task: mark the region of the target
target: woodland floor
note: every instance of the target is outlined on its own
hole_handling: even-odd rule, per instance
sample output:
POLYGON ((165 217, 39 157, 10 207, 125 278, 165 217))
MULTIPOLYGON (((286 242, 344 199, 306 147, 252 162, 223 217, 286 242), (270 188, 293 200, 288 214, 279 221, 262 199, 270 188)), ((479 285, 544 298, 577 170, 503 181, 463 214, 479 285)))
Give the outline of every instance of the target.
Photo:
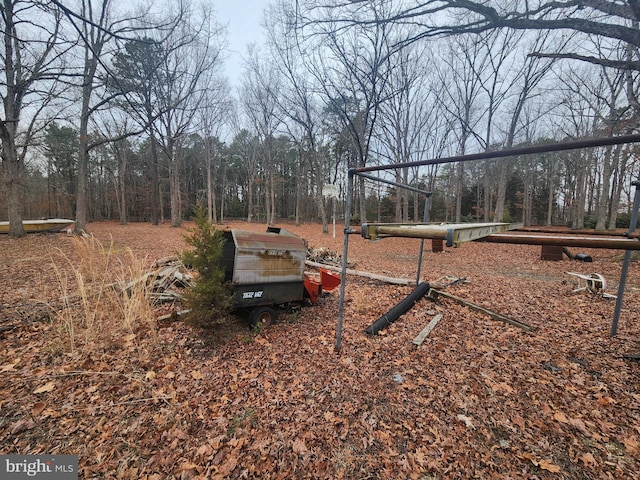
MULTIPOLYGON (((608 281, 607 292, 616 294, 622 265, 621 251, 571 248, 593 256, 593 263, 540 260, 540 247, 475 243, 433 254, 427 245, 422 271, 424 279, 431 282, 445 275, 467 278, 468 283, 449 287, 446 291, 538 328, 529 333, 442 298, 437 304, 425 297, 380 336, 365 336, 364 329, 413 290, 352 276, 347 278, 342 350, 335 350, 339 294, 337 290, 296 314, 281 313, 277 323, 257 333, 239 322, 207 335, 192 330, 181 321, 153 321, 171 307, 158 307, 134 321, 112 300, 103 276, 83 271, 84 243, 64 233, 0 239, 0 454, 79 454, 80 478, 167 479, 218 478, 481 479, 635 479, 640 471, 640 363, 626 356, 640 354, 640 263, 632 261, 617 337, 609 336, 616 301, 573 291, 575 279, 564 272, 601 273, 608 281), (444 316, 419 348, 411 342, 437 312, 444 316), (82 320, 74 322, 68 311, 83 311, 82 320), (102 306, 94 310, 83 300, 90 297, 102 306)), ((147 269, 157 260, 185 249, 182 229, 144 224, 91 223, 88 228, 105 249, 100 255, 109 259, 106 269, 127 268, 139 261, 147 269)), ((349 262, 354 269, 396 277, 415 278, 420 240, 393 238, 371 243, 354 234, 349 240, 349 262)), ((343 235, 322 234, 320 225, 282 225, 309 241, 310 246, 342 252, 343 235)), ((231 223, 234 228, 265 230, 262 224, 231 223)))

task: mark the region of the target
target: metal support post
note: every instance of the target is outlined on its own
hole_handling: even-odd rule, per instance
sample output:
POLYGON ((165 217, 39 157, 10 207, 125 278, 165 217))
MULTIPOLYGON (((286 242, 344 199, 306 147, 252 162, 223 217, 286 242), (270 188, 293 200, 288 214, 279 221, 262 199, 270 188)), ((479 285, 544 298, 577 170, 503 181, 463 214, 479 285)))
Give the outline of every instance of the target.
POLYGON ((352 170, 349 170, 348 175, 348 183, 346 195, 345 215, 344 226, 344 237, 342 259, 340 293, 338 317, 336 336, 336 349, 339 353, 342 347, 342 330, 344 314, 344 303, 345 297, 346 279, 349 235, 353 232, 350 227, 352 203, 352 198, 354 183, 354 174, 352 170))
MULTIPOLYGON (((630 250, 625 250, 623 263, 619 285, 615 309, 614 316, 611 328, 611 336, 615 336, 617 334, 619 318, 622 307, 624 294, 632 251, 630 250)), ((634 181, 630 184, 635 187, 634 201, 628 234, 630 238, 635 230, 638 218, 638 212, 640 205, 640 197, 639 193, 640 181, 634 181)))
MULTIPOLYGON (((416 280, 416 286, 420 284, 421 272, 424 248, 425 239, 421 239, 420 249, 419 253, 418 266, 416 280)), ((425 199, 425 203, 423 217, 423 223, 428 223, 429 219, 430 202, 432 194, 427 192, 425 199)))

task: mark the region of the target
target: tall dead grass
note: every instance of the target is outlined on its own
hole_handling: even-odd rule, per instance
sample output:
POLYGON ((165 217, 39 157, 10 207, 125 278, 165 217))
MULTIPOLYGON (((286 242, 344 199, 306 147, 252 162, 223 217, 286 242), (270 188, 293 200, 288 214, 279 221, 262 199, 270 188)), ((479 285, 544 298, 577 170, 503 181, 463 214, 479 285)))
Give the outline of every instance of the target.
POLYGON ((58 346, 65 352, 90 352, 103 351, 119 347, 124 343, 135 342, 137 337, 151 337, 153 342, 156 338, 156 327, 150 299, 151 287, 147 281, 145 261, 135 256, 130 249, 115 250, 113 240, 106 247, 93 236, 72 238, 72 254, 65 254, 60 248, 51 253, 52 265, 57 279, 62 306, 55 318, 56 326, 55 333, 58 346))

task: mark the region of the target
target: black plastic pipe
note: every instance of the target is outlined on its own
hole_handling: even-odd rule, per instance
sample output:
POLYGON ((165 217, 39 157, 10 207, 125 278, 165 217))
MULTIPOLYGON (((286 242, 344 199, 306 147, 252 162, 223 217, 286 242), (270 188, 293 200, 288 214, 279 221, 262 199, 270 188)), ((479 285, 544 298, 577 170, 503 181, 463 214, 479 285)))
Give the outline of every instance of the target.
POLYGON ((365 330, 365 334, 374 335, 390 325, 394 322, 403 314, 413 307, 416 302, 430 291, 430 286, 428 282, 421 282, 409 295, 390 310, 379 318, 365 330))

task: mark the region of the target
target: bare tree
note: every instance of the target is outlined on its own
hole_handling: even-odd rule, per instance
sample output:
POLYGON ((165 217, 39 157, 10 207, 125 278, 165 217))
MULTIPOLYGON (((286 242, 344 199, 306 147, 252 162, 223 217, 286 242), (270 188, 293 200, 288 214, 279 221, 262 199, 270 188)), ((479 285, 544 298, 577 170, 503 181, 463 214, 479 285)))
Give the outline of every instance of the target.
POLYGON ((19 0, 3 0, 0 4, 3 77, 0 81, 0 94, 2 98, 3 107, 0 119, 0 139, 2 146, 2 171, 6 193, 10 236, 22 236, 25 232, 23 226, 23 197, 25 160, 27 151, 38 128, 38 120, 47 106, 55 97, 54 89, 60 86, 52 82, 62 74, 61 54, 68 47, 60 42, 61 14, 60 10, 52 4, 19 0), (29 112, 30 118, 24 118, 25 111, 29 112), (33 19, 38 19, 39 23, 35 23, 33 19))
POLYGON ((197 112, 206 105, 212 90, 216 86, 218 70, 221 66, 221 36, 223 31, 219 25, 212 20, 210 10, 202 10, 197 16, 195 11, 192 18, 187 17, 177 32, 177 38, 169 37, 170 47, 161 66, 164 80, 159 86, 160 94, 164 107, 159 119, 162 125, 161 136, 163 149, 169 164, 169 169, 171 208, 171 226, 179 226, 182 220, 180 185, 180 163, 175 148, 180 146, 179 142, 194 125, 194 118, 197 112))
MULTIPOLYGON (((570 209, 571 228, 580 229, 584 227, 585 207, 587 200, 588 177, 591 173, 596 157, 596 149, 589 149, 585 151, 579 150, 570 152, 565 158, 565 192, 570 209)), ((598 120, 587 99, 573 85, 564 83, 557 120, 555 127, 565 138, 575 139, 589 136, 597 131, 598 120)), ((584 65, 579 74, 581 78, 592 74, 593 68, 586 68, 584 65)), ((574 77, 566 72, 559 72, 563 78, 568 79, 574 77)))
POLYGON ((115 168, 112 172, 120 223, 124 225, 128 223, 128 209, 129 205, 127 192, 130 187, 127 182, 127 175, 131 166, 131 158, 133 154, 131 142, 131 133, 137 129, 131 125, 134 121, 122 109, 112 108, 104 112, 101 116, 99 124, 100 138, 111 139, 107 146, 115 159, 115 168))
MULTIPOLYGON (((283 2, 269 8, 266 13, 266 29, 269 46, 274 54, 274 63, 282 75, 283 86, 278 97, 280 113, 283 118, 291 121, 298 126, 302 133, 298 146, 300 161, 299 169, 304 169, 303 160, 308 157, 308 162, 313 179, 316 205, 323 227, 323 233, 328 233, 328 219, 324 203, 323 190, 328 174, 324 159, 320 152, 319 140, 321 127, 319 99, 317 93, 319 87, 312 76, 310 76, 304 62, 304 48, 299 42, 295 25, 295 12, 288 8, 287 2, 283 2)), ((301 198, 302 182, 298 182, 297 201, 301 198)), ((299 214, 299 204, 296 209, 296 219, 299 214)))
MULTIPOLYGON (((503 144, 505 148, 512 148, 521 129, 530 127, 528 125, 522 126, 522 118, 523 110, 528 102, 541 93, 536 91, 554 65, 554 60, 528 56, 522 64, 514 71, 510 91, 513 95, 513 101, 509 106, 510 112, 506 134, 503 144)), ((498 176, 497 195, 493 219, 494 222, 502 222, 504 217, 507 182, 512 166, 512 159, 506 159, 499 163, 498 176)), ((538 32, 530 44, 521 45, 524 51, 541 48, 548 44, 551 40, 548 34, 544 32, 538 32)))
MULTIPOLYGON (((415 45, 404 50, 394 57, 395 67, 391 71, 389 82, 390 90, 396 93, 381 106, 381 120, 378 126, 377 132, 384 151, 378 152, 379 157, 387 158, 392 163, 400 163, 421 159, 426 143, 433 139, 440 119, 437 113, 438 103, 434 100, 435 93, 432 87, 433 78, 428 67, 433 61, 430 53, 430 45, 426 44, 422 46, 415 45)), ((398 188, 395 197, 395 216, 397 222, 409 222, 409 196, 406 190, 398 188)), ((419 171, 406 168, 395 170, 395 181, 400 184, 409 185, 416 182, 419 171), (409 177, 413 172, 413 178, 409 177)), ((418 196, 414 193, 414 218, 417 218, 418 196)))
MULTIPOLYGON (((451 119, 455 126, 454 133, 457 138, 456 155, 465 155, 471 139, 482 143, 482 137, 479 131, 483 110, 481 99, 482 87, 482 80, 489 64, 487 51, 483 49, 481 44, 468 37, 457 37, 450 39, 444 54, 440 58, 442 65, 438 70, 440 77, 440 88, 438 98, 441 108, 451 119)), ((454 193, 456 202, 455 213, 455 221, 460 222, 462 218, 462 201, 465 182, 464 164, 460 161, 456 166, 454 193)))
POLYGON ((276 213, 275 190, 275 168, 273 156, 275 134, 281 121, 277 114, 277 110, 279 103, 278 97, 280 93, 281 79, 278 71, 271 68, 261 57, 257 48, 250 46, 248 54, 248 58, 245 63, 245 74, 241 92, 241 103, 245 114, 258 134, 259 140, 262 146, 264 175, 266 182, 265 198, 266 212, 266 221, 270 226, 275 220, 276 213))
MULTIPOLYGON (((393 48, 395 42, 393 28, 383 22, 379 22, 342 32, 338 32, 337 25, 333 23, 333 14, 327 11, 325 16, 313 22, 301 21, 297 23, 299 30, 298 36, 306 42, 304 46, 309 57, 309 70, 318 80, 327 109, 338 120, 340 129, 347 133, 352 149, 355 154, 356 167, 366 166, 370 159, 371 143, 381 104, 394 93, 388 91, 388 82, 394 62, 389 59, 398 51, 393 48)), ((361 8, 366 9, 367 14, 379 18, 385 18, 389 8, 388 2, 367 2, 367 4, 352 6, 357 10, 361 8)), ((366 196, 364 178, 358 177, 358 199, 361 221, 366 222, 366 196)), ((351 6, 345 6, 351 15, 358 13, 351 10, 351 6)))
POLYGON ((253 222, 255 214, 255 206, 256 202, 255 187, 258 174, 258 151, 259 143, 257 137, 253 136, 247 129, 241 129, 235 136, 231 148, 230 146, 232 159, 238 161, 246 175, 246 192, 245 199, 246 203, 247 219, 249 223, 253 222))
POLYGON ((76 14, 67 8, 63 8, 67 18, 79 35, 79 45, 82 50, 82 66, 79 74, 80 84, 79 145, 76 208, 76 230, 83 230, 87 229, 89 159, 90 151, 111 141, 119 141, 135 133, 121 131, 116 138, 103 137, 93 139, 89 131, 92 118, 102 109, 109 106, 123 91, 106 92, 106 81, 110 73, 102 60, 110 43, 115 49, 115 41, 141 29, 132 25, 148 15, 148 10, 142 11, 135 15, 126 15, 119 17, 113 14, 112 0, 81 0, 80 9, 76 14), (100 98, 95 100, 97 89, 100 98))
POLYGON ((161 104, 158 98, 158 91, 156 84, 161 74, 159 70, 163 55, 161 43, 149 37, 145 37, 135 40, 130 40, 126 42, 123 48, 114 55, 112 69, 114 81, 109 87, 122 93, 122 100, 119 104, 120 108, 133 118, 141 130, 148 132, 151 161, 150 169, 151 213, 151 222, 154 226, 159 224, 161 204, 159 190, 158 127, 155 122, 160 113, 161 104))
POLYGON ((234 106, 231 100, 229 87, 224 79, 220 78, 213 82, 204 99, 203 104, 197 115, 197 125, 203 136, 205 144, 205 154, 204 163, 206 175, 207 197, 207 210, 209 221, 217 223, 215 177, 215 160, 220 161, 221 157, 218 139, 222 132, 222 128, 230 126, 229 121, 232 116, 234 106))
MULTIPOLYGON (((487 51, 487 63, 486 74, 480 76, 481 88, 486 98, 486 107, 484 112, 485 126, 484 138, 482 143, 485 150, 493 148, 498 142, 496 132, 496 118, 509 93, 510 88, 518 74, 513 71, 514 57, 518 56, 519 50, 518 45, 522 37, 520 32, 506 31, 508 32, 490 32, 478 35, 477 41, 482 44, 483 50, 487 51)), ((482 178, 482 195, 478 194, 478 199, 476 207, 476 214, 481 214, 485 222, 489 221, 492 212, 493 174, 493 167, 496 161, 484 160, 482 178)))
POLYGON ((300 0, 298 9, 301 22, 310 23, 321 22, 328 25, 327 18, 331 18, 330 26, 334 33, 343 32, 350 29, 387 23, 395 25, 408 25, 421 27, 417 33, 405 37, 398 47, 426 38, 467 33, 479 33, 494 29, 537 30, 561 32, 571 31, 579 34, 579 40, 560 51, 544 51, 532 52, 533 56, 577 60, 623 70, 640 71, 640 62, 635 51, 640 45, 640 33, 636 24, 640 19, 640 5, 637 1, 621 2, 613 0, 572 0, 559 2, 551 0, 539 2, 514 2, 503 0, 492 2, 465 0, 427 0, 410 4, 398 2, 382 16, 373 14, 367 7, 378 0, 300 0), (594 54, 582 48, 582 40, 595 36, 631 47, 634 51, 633 55, 623 59, 594 54))
POLYGON ((194 118, 199 109, 203 107, 209 91, 215 87, 215 79, 221 64, 224 30, 213 18, 211 10, 205 7, 198 11, 190 9, 189 5, 180 3, 174 12, 169 11, 165 25, 171 25, 169 31, 161 29, 151 32, 159 38, 147 38, 127 42, 125 51, 115 57, 115 70, 119 73, 116 88, 125 92, 127 100, 123 107, 129 107, 139 124, 149 130, 152 153, 152 222, 158 224, 158 208, 160 207, 157 153, 154 149, 159 145, 167 158, 171 208, 171 224, 178 227, 182 221, 180 182, 180 150, 182 141, 194 124, 194 118))

